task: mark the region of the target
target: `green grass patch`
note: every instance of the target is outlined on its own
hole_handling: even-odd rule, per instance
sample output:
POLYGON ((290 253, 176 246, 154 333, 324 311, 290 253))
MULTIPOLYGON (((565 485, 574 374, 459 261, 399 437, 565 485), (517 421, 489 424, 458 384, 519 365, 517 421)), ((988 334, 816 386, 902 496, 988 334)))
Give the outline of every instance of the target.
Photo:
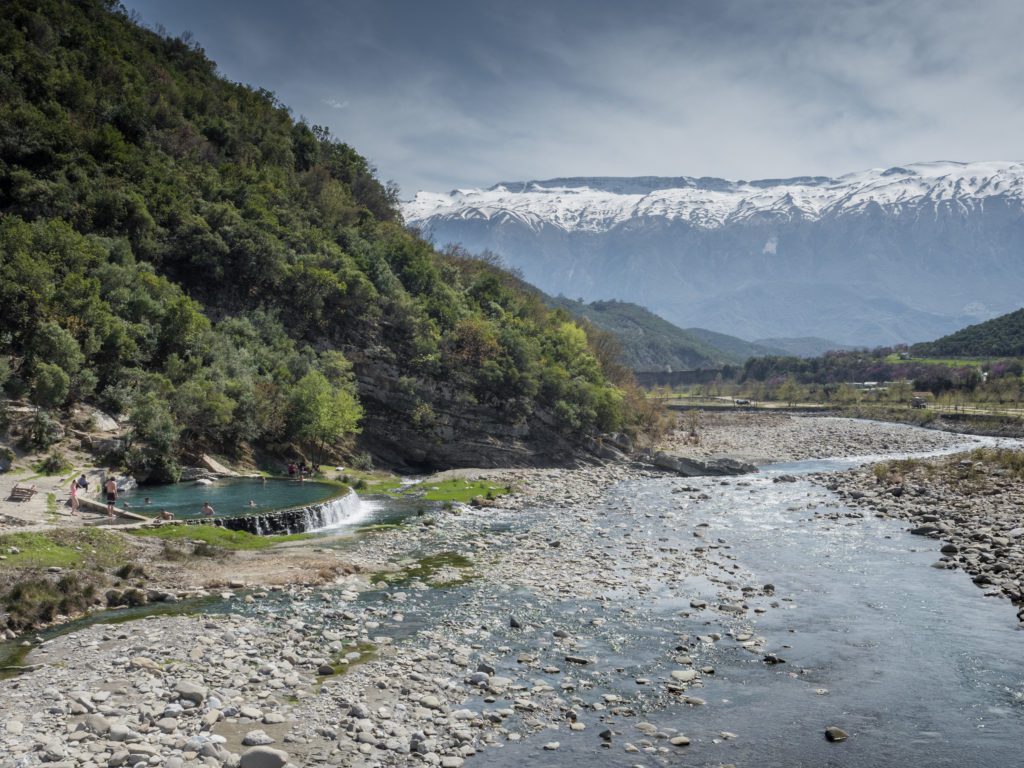
POLYGON ((1016 359, 996 356, 988 357, 972 357, 954 358, 922 357, 900 358, 896 352, 884 357, 885 362, 892 363, 911 363, 937 365, 958 368, 986 364, 998 361, 1011 361, 1016 359))
POLYGON ((433 483, 420 483, 410 487, 404 491, 403 495, 413 495, 429 501, 443 501, 467 503, 477 496, 491 499, 508 494, 511 490, 508 486, 496 484, 486 479, 473 481, 460 479, 456 479, 433 483))
POLYGON ((357 492, 366 495, 388 495, 397 496, 401 488, 401 480, 397 479, 386 480, 377 482, 367 482, 363 488, 357 488, 357 492))
POLYGON ((155 528, 134 529, 130 533, 137 536, 160 539, 166 541, 199 541, 209 546, 230 550, 258 550, 265 549, 284 542, 305 540, 313 538, 313 534, 297 533, 299 534, 260 536, 243 531, 235 531, 212 525, 165 525, 155 528))
POLYGON ((347 469, 335 474, 336 481, 349 485, 359 494, 368 495, 392 495, 401 488, 401 479, 391 474, 365 470, 347 469))
MULTIPOLYGON (((346 646, 329 662, 334 670, 334 676, 341 676, 358 666, 373 660, 378 654, 378 647, 372 643, 364 642, 346 646), (357 652, 361 655, 355 660, 344 660, 345 655, 352 652, 357 652)), ((320 675, 317 679, 321 684, 332 676, 320 675)))
POLYGON ((474 563, 466 556, 453 552, 442 552, 427 556, 404 566, 400 572, 393 574, 384 574, 381 578, 395 584, 399 584, 419 580, 432 586, 442 588, 462 585, 476 577, 473 571, 474 563), (459 574, 451 578, 439 578, 439 574, 452 575, 452 571, 459 574))
POLYGON ((93 528, 83 528, 74 530, 58 530, 43 532, 13 533, 0 536, 0 554, 6 555, 7 559, 0 562, 0 568, 43 568, 52 567, 111 568, 123 562, 127 554, 128 548, 123 538, 118 534, 93 528), (17 555, 9 553, 11 547, 18 549, 17 555))
POLYGON ((403 485, 401 479, 394 476, 377 473, 354 471, 347 471, 339 477, 345 482, 349 482, 357 492, 363 495, 383 495, 398 498, 409 496, 429 501, 468 502, 478 496, 491 499, 510 493, 511 489, 506 485, 500 485, 486 479, 480 480, 472 480, 456 479, 438 482, 403 485))
POLYGON ((46 500, 46 506, 47 514, 51 516, 56 516, 57 512, 57 499, 56 494, 51 492, 52 493, 47 493, 46 500))

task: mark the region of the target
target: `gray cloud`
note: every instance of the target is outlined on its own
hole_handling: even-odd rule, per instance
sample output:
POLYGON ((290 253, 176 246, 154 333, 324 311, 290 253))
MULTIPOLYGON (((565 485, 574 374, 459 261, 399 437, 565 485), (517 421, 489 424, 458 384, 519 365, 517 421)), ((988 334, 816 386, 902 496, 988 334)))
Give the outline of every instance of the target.
POLYGON ((829 174, 929 159, 1016 159, 1024 121, 1021 89, 1024 61, 1018 52, 1024 5, 1014 0, 968 3, 939 0, 805 0, 693 2, 562 0, 557 3, 435 0, 431 3, 306 0, 285 5, 263 1, 125 0, 148 23, 162 23, 172 35, 190 29, 227 77, 271 89, 299 115, 326 126, 371 159, 384 179, 396 179, 407 196, 421 188, 439 189, 562 175, 709 175, 742 178, 829 174))

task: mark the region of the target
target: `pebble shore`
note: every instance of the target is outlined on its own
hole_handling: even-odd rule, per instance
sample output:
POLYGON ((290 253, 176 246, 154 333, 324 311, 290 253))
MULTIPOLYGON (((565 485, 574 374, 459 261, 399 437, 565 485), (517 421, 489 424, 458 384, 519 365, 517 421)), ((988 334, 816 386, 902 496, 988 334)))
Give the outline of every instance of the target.
MULTIPOLYGON (((613 464, 577 470, 506 470, 501 483, 512 482, 519 493, 498 499, 493 507, 438 511, 403 526, 362 535, 332 555, 355 570, 324 586, 251 587, 221 596, 234 612, 154 617, 122 624, 99 624, 54 638, 33 649, 24 662, 34 670, 0 683, 0 768, 31 766, 284 766, 461 766, 467 758, 540 733, 543 750, 556 752, 569 733, 591 729, 596 742, 629 753, 671 754, 691 743, 684 727, 657 728, 642 720, 643 706, 664 697, 700 708, 702 678, 714 674, 713 648, 730 643, 772 664, 773 654, 750 618, 778 606, 773 586, 755 583, 735 564, 726 542, 704 540, 699 519, 684 513, 686 499, 700 500, 684 479, 671 480, 681 505, 659 515, 659 523, 693 544, 672 547, 619 521, 634 513, 627 499, 609 503, 609 494, 621 483, 662 475, 634 465, 613 464), (616 621, 642 625, 643 615, 629 615, 655 589, 708 616, 701 635, 679 635, 663 650, 663 677, 627 681, 636 694, 607 693, 626 672, 604 663, 598 650, 615 646, 604 606, 618 605, 616 621), (688 578, 711 583, 717 594, 711 603, 694 599, 688 578), (435 588, 451 590, 446 610, 429 609, 424 596, 435 588)), ((730 422, 702 429, 702 455, 768 455, 780 459, 944 449, 957 437, 847 420, 756 416, 744 437, 741 413, 730 422)), ((667 447, 684 454, 682 434, 667 447)))
POLYGON ((934 540, 938 558, 933 567, 964 571, 986 595, 1006 597, 1018 605, 1017 618, 1024 623, 1024 521, 1024 479, 993 462, 980 460, 968 453, 911 462, 887 462, 877 467, 860 468, 839 474, 820 475, 812 479, 836 493, 843 506, 882 516, 908 521, 910 532, 934 540))
MULTIPOLYGON (((727 456, 760 464, 801 460, 815 458, 860 456, 898 452, 923 452, 940 450, 962 443, 964 437, 944 432, 924 430, 893 423, 868 421, 837 417, 819 417, 757 412, 709 412, 698 413, 694 420, 696 437, 687 429, 678 429, 665 440, 665 450, 695 457, 727 456)), ((681 420, 688 423, 692 418, 684 415, 681 420)))
MULTIPOLYGON (((686 575, 699 574, 720 585, 721 626, 677 656, 679 669, 653 685, 682 697, 701 685, 700 648, 726 635, 758 654, 763 643, 740 618, 763 587, 744 583, 725 557, 713 558, 710 547, 659 554, 649 541, 626 545, 632 560, 610 569, 604 550, 609 533, 599 509, 609 486, 648 474, 632 467, 611 466, 598 469, 529 471, 529 492, 484 510, 462 508, 417 531, 392 530, 366 537, 344 553, 368 571, 409 566, 410 538, 418 550, 456 552, 473 567, 443 566, 418 579, 370 583, 352 574, 329 588, 296 587, 224 597, 247 602, 248 614, 150 618, 121 625, 97 625, 48 641, 27 659, 40 669, 2 683, 3 766, 241 765, 245 768, 279 765, 438 765, 454 768, 478 752, 536 731, 553 731, 546 748, 556 750, 558 731, 583 730, 579 710, 631 717, 635 704, 617 697, 580 695, 610 670, 596 665, 586 643, 603 632, 602 616, 582 617, 588 637, 548 624, 544 608, 566 600, 599 602, 610 594, 643 596, 656 582, 681 586, 686 575), (465 578, 477 579, 482 593, 402 644, 392 642, 422 591, 465 578), (526 530, 493 530, 493 521, 515 522, 524 507, 557 508, 562 515, 538 515, 526 530), (530 595, 517 617, 501 602, 500 593, 513 587, 530 595), (506 632, 516 630, 518 649, 506 645, 506 632), (359 592, 379 592, 377 601, 359 601, 359 592)), ((676 749, 688 741, 682 733, 645 734, 640 722, 631 749, 676 749)))

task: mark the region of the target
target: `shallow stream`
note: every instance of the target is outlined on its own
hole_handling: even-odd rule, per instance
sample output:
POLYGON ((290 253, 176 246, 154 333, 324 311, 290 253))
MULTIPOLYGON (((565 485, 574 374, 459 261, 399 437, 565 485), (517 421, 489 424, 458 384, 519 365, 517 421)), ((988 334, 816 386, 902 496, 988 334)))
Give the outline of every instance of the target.
MULTIPOLYGON (((683 584, 655 581, 627 594, 607 593, 602 601, 539 602, 528 592, 485 580, 454 589, 424 592, 404 612, 420 626, 463 626, 476 611, 489 616, 498 605, 539 630, 488 626, 489 642, 510 648, 498 673, 560 688, 572 681, 564 696, 587 729, 547 728, 479 754, 472 764, 494 766, 650 765, 831 766, 1002 766, 1019 764, 1024 724, 1024 641, 1009 600, 986 596, 961 572, 928 568, 939 557, 936 542, 907 534, 902 524, 841 507, 833 494, 798 475, 848 468, 863 458, 778 464, 745 478, 686 480, 695 493, 681 499, 679 478, 647 478, 621 484, 606 498, 609 567, 636 569, 636 552, 678 552, 699 547, 712 551, 712 565, 703 575, 682 577, 683 584), (662 688, 684 646, 695 668, 714 667, 701 686, 686 692, 707 702, 696 707, 662 688), (724 582, 774 586, 774 594, 749 596, 749 613, 739 618, 717 610, 724 582), (574 651, 595 661, 577 669, 564 661, 565 648, 550 639, 556 626, 582 639, 574 651), (691 738, 690 747, 674 747, 635 728, 640 722, 691 738), (526 673, 516 659, 523 653, 538 656, 538 667, 560 668, 559 674, 526 673), (831 724, 851 734, 845 743, 829 743, 823 732, 831 724), (745 630, 765 642, 753 653, 736 640, 745 630), (633 710, 617 718, 608 714, 616 704, 633 710), (689 606, 692 598, 705 600, 709 607, 698 611, 689 606), (772 482, 780 474, 797 475, 797 482, 772 482), (613 731, 610 747, 597 735, 606 729, 613 731), (764 654, 773 653, 785 663, 765 664, 764 654), (552 740, 560 743, 557 752, 540 749, 552 740), (639 751, 624 755, 628 743, 639 751), (605 621, 595 630, 594 616, 605 621)), ((555 511, 534 510, 535 517, 514 515, 512 529, 526 531, 555 511)), ((477 699, 470 708, 487 707, 477 699)))
MULTIPOLYGON (((1024 717, 1024 638, 1008 600, 985 597, 964 573, 927 567, 938 558, 938 542, 906 534, 901 524, 842 507, 834 494, 800 475, 848 468, 865 458, 787 463, 765 467, 758 474, 733 479, 646 476, 616 485, 593 514, 599 519, 601 569, 630 576, 628 586, 579 600, 570 592, 554 600, 516 585, 515 575, 489 573, 486 565, 528 540, 544 540, 555 530, 566 531, 566 510, 555 506, 519 510, 485 510, 441 519, 451 552, 472 552, 474 541, 487 537, 502 543, 480 558, 475 576, 436 589, 412 588, 403 579, 360 596, 359 602, 379 615, 379 633, 399 644, 427 645, 430 633, 455 633, 485 649, 498 649, 497 674, 527 682, 535 694, 550 685, 586 727, 579 732, 518 712, 505 726, 524 734, 521 740, 490 745, 467 764, 485 766, 740 766, 1005 766, 1019 764, 1024 717), (663 685, 689 656, 703 683, 681 694, 663 685), (576 638, 571 652, 590 661, 586 666, 566 663, 566 645, 551 638, 557 628, 576 638), (851 735, 842 744, 825 741, 824 728, 836 724, 851 735), (739 585, 754 585, 743 601, 750 610, 730 613, 739 585), (674 747, 656 732, 689 736, 690 746, 674 747), (704 564, 695 570, 673 570, 676 564, 696 560, 704 564), (772 482, 782 474, 797 476, 795 482, 772 482), (543 751, 541 745, 558 741, 558 751, 543 751), (509 616, 516 616, 524 628, 510 628, 509 616), (765 663, 767 653, 784 663, 765 663), (598 736, 608 728, 611 742, 598 736)), ((195 606, 201 610, 235 610, 345 624, 329 594, 285 604, 280 593, 247 607, 238 599, 195 606)), ((382 505, 362 525, 415 518, 422 504, 382 505)), ((410 562, 429 554, 410 530, 405 555, 410 562)), ((367 546, 369 533, 331 546, 367 546)), ((466 705, 475 710, 503 706, 474 699, 466 705)))

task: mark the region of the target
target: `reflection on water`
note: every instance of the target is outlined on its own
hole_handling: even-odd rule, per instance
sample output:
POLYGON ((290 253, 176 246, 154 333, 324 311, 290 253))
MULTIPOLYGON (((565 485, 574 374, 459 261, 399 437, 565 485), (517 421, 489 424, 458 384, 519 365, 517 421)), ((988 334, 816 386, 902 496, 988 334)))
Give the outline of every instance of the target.
POLYGON ((160 509, 168 509, 177 519, 202 517, 202 504, 208 501, 214 508, 217 516, 232 516, 254 512, 266 512, 271 510, 308 505, 325 500, 338 493, 338 486, 313 481, 299 482, 277 479, 239 478, 218 480, 208 485, 192 482, 167 485, 147 486, 119 494, 119 503, 125 503, 132 512, 155 515, 160 509))

